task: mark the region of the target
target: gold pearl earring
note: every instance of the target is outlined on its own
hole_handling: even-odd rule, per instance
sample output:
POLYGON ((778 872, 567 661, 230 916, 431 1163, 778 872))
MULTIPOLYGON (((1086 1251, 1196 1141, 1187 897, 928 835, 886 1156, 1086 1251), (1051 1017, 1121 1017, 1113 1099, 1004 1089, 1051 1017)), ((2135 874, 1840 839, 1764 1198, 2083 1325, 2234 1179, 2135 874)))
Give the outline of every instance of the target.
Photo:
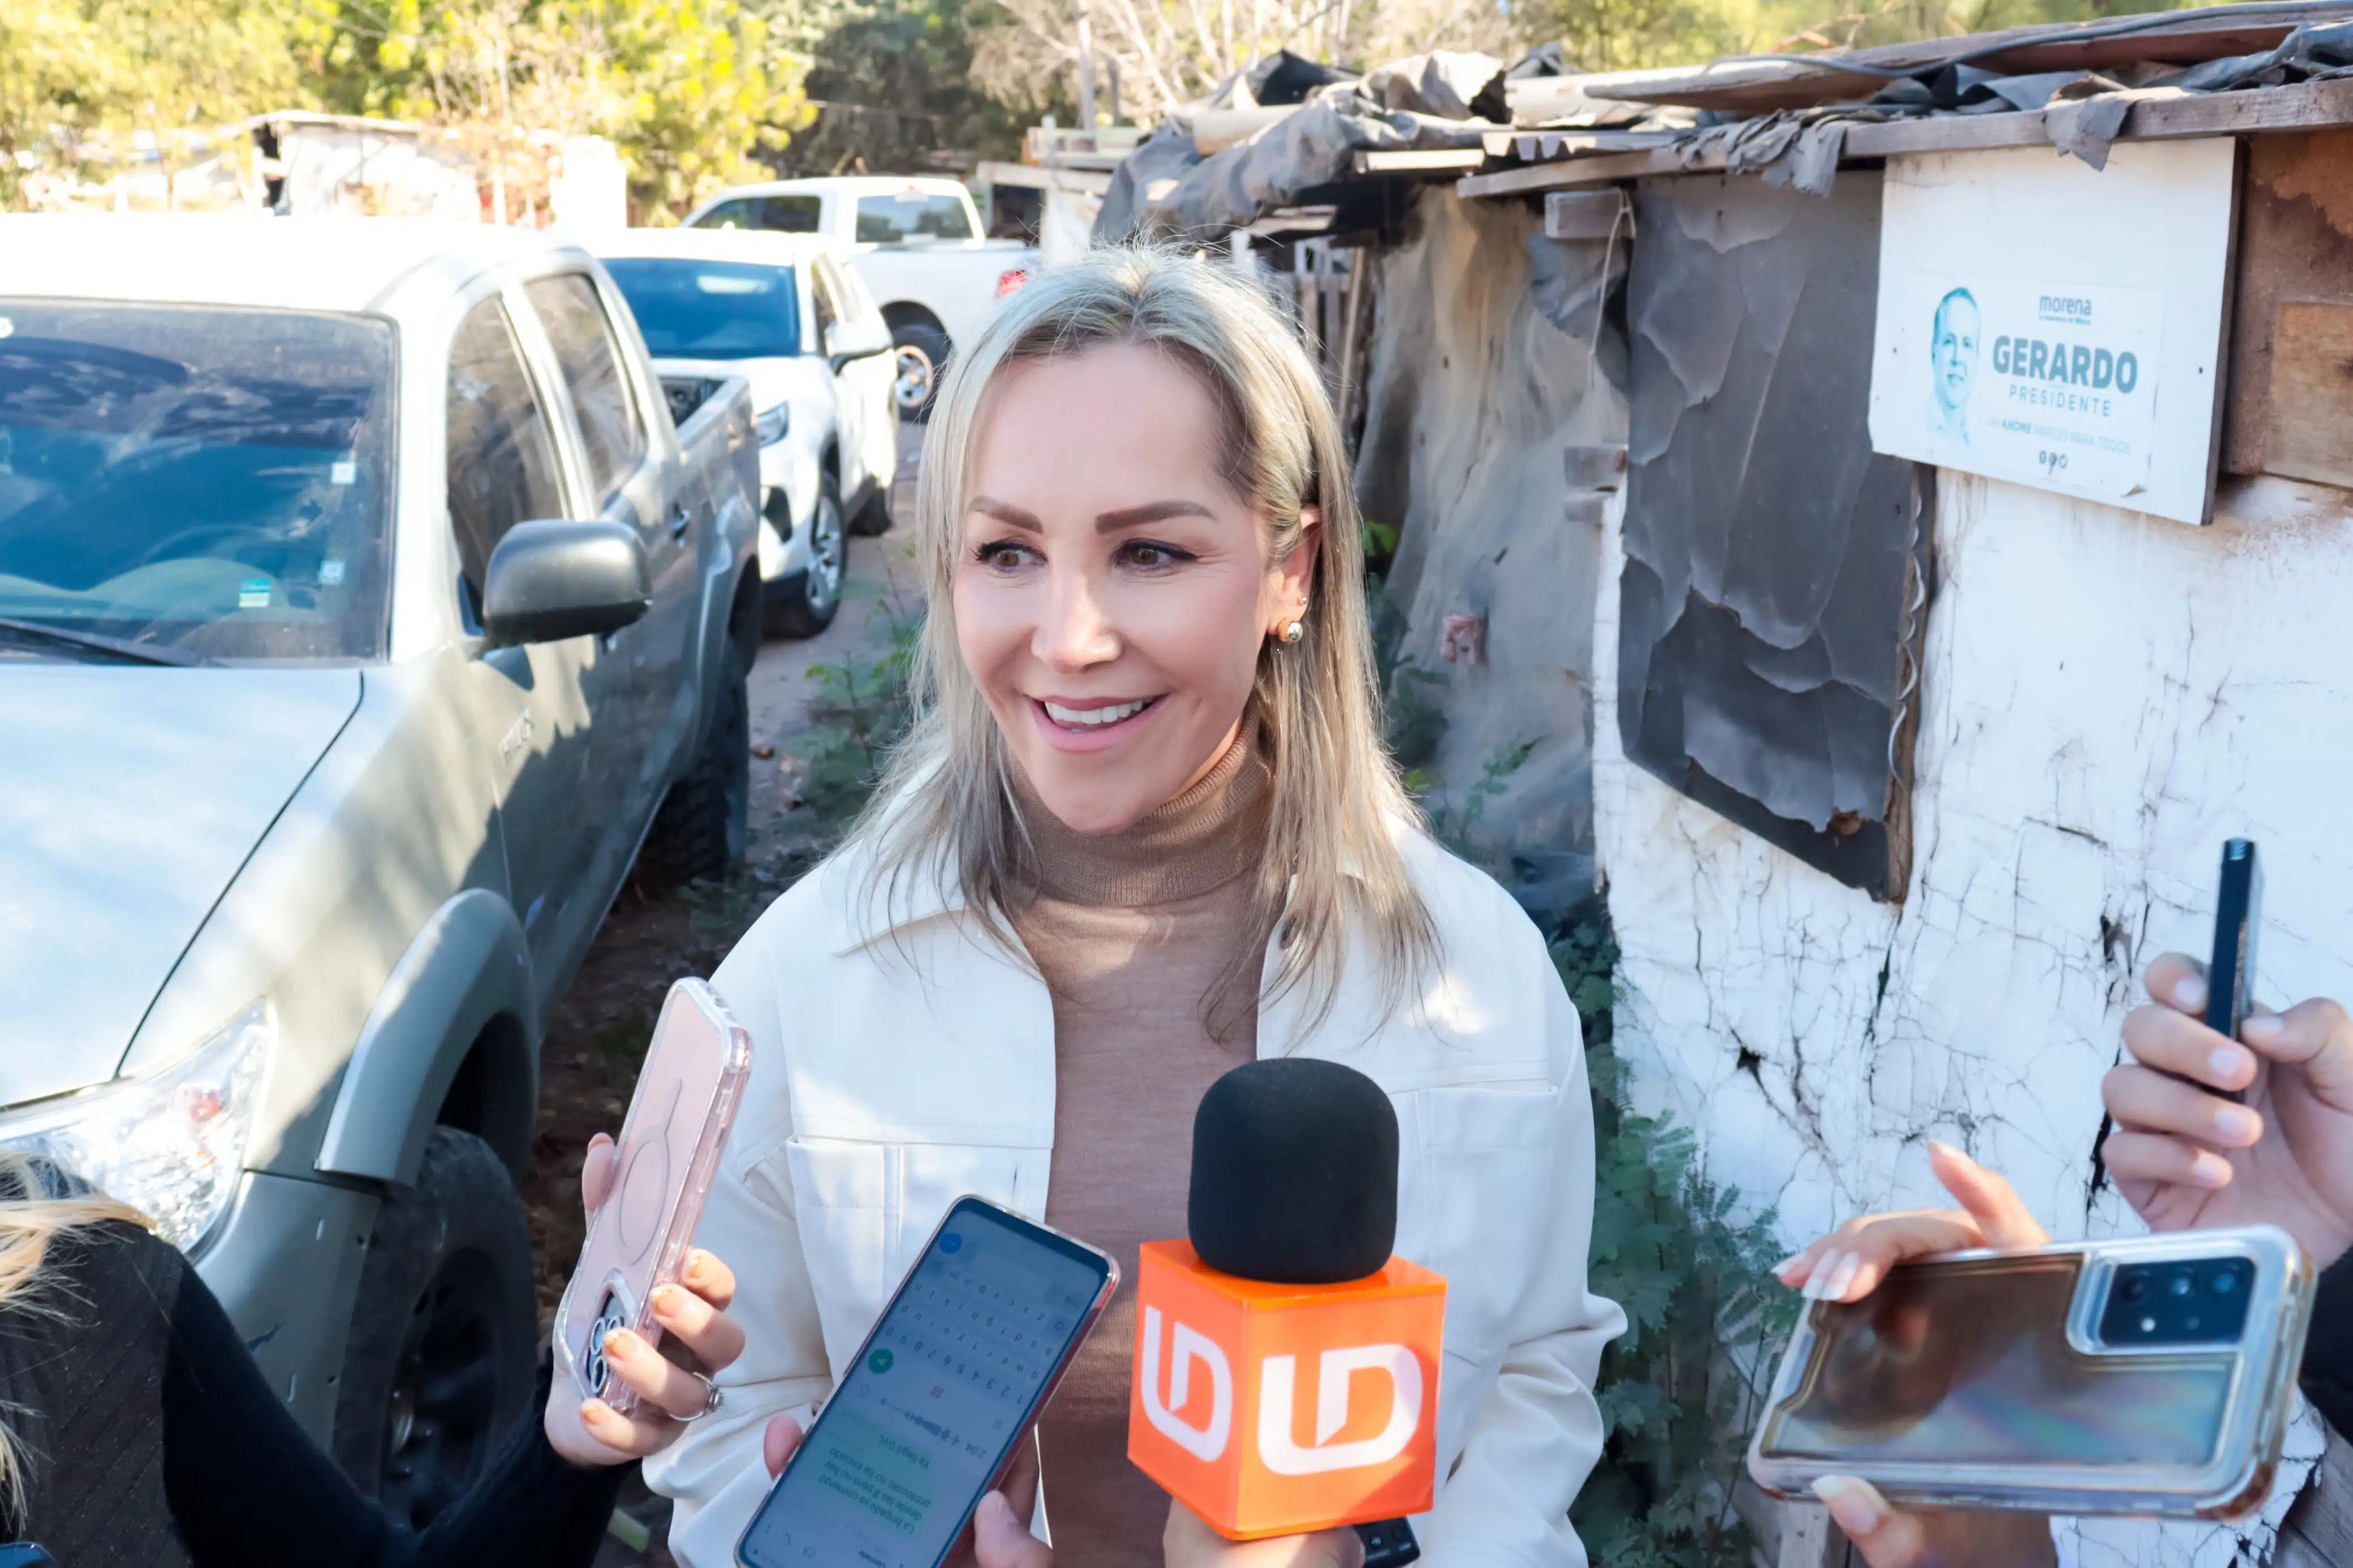
POLYGON ((1303 623, 1301 619, 1295 618, 1287 623, 1282 629, 1280 635, 1282 642, 1286 646, 1296 646, 1303 639, 1304 632, 1303 623))

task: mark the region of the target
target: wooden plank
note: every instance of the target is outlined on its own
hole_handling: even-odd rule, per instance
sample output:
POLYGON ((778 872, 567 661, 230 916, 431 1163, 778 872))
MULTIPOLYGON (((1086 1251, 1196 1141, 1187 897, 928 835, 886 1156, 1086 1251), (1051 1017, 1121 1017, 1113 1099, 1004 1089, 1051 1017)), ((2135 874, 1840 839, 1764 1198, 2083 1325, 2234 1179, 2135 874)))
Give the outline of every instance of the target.
POLYGON ((2292 302, 2278 307, 2271 372, 2266 471, 2291 478, 2339 486, 2353 486, 2353 303, 2292 302))
MULTIPOLYGON (((1546 196, 1545 232, 1548 238, 1564 241, 1628 239, 1632 237, 1631 207, 1623 191, 1613 188, 1597 190, 1552 192, 1546 196)), ((1618 468, 1622 469, 1622 450, 1618 468)))
POLYGON ((1967 116, 1944 116, 1875 123, 1861 122, 1849 127, 1843 154, 1849 158, 1882 157, 1905 154, 2037 145, 2049 142, 2041 110, 1967 116))
POLYGON ((1698 160, 1687 169, 1673 149, 1663 148, 1645 152, 1603 154, 1463 177, 1455 186, 1458 195, 1465 199, 1515 195, 1678 173, 1722 173, 1722 156, 1698 160))
MULTIPOLYGON (((1973 64, 2002 74, 2109 68, 2147 60, 2183 65, 2273 47, 2300 23, 2324 24, 2353 15, 2353 5, 2322 7, 2259 4, 2221 5, 2152 16, 2147 27, 2101 37, 2100 32, 2124 18, 2110 17, 2089 23, 2041 24, 1957 37, 1912 41, 1839 54, 1842 61, 1908 72, 1971 54, 1973 64)), ((1884 78, 1796 61, 1728 63, 1661 81, 1588 84, 1588 97, 1751 113, 1867 99, 1883 84, 1884 78)))
MULTIPOLYGON (((2343 463, 2332 458, 2319 408, 2341 405, 2341 390, 2329 386, 2325 348, 2292 342, 2283 313, 2296 305, 2353 305, 2353 129, 2256 138, 2250 142, 2242 188, 2221 455, 2223 471, 2240 476, 2268 472, 2307 478, 2344 472, 2343 463), (2274 384, 2276 360, 2295 361, 2284 368, 2318 398, 2309 415, 2284 405, 2274 384)), ((2336 436, 2338 452, 2353 435, 2336 436)))
MULTIPOLYGON (((2130 107, 2117 140, 2167 140, 2307 131, 2319 128, 2353 126, 2353 80, 2339 79, 2245 91, 2138 101, 2130 107)), ((2040 110, 2018 113, 1941 116, 1908 121, 1856 123, 1849 130, 1844 151, 1849 159, 2045 144, 2048 139, 2040 110)), ((1524 194, 1679 173, 1721 173, 1725 163, 1717 154, 1684 164, 1673 148, 1648 152, 1592 156, 1465 177, 1455 188, 1464 199, 1524 194)))
POLYGON ((1487 159, 1482 148, 1447 148, 1357 153, 1355 158, 1355 171, 1361 174, 1457 173, 1479 168, 1487 159))
POLYGON ((1298 105, 1282 106, 1255 106, 1244 109, 1198 110, 1192 114, 1193 134, 1197 152, 1204 157, 1250 140, 1263 130, 1291 114, 1298 105))

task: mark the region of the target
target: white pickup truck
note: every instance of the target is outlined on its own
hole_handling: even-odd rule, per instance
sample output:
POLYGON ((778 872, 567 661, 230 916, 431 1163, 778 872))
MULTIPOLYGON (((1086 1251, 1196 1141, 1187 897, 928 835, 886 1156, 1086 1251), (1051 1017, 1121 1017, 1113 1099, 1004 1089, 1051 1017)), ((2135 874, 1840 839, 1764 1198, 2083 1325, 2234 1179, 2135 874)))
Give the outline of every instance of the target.
POLYGON ((1036 274, 1039 264, 1037 249, 1018 241, 987 239, 968 191, 953 178, 847 176, 799 179, 729 188, 689 216, 684 226, 767 230, 825 236, 842 247, 852 268, 879 303, 895 345, 894 402, 903 418, 924 417, 954 344, 976 334, 1002 301, 1036 274))

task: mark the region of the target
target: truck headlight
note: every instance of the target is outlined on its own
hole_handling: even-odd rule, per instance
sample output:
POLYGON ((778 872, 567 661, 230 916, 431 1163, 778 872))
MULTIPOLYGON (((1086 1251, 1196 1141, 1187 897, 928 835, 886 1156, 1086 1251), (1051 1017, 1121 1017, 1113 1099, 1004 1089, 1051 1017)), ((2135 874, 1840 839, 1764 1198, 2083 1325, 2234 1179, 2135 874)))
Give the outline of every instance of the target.
POLYGON ((202 1246, 223 1218, 236 1192, 259 1095, 261 1069, 278 1025, 269 1003, 257 1000, 177 1063, 154 1073, 0 1114, 0 1144, 39 1154, 153 1218, 160 1235, 188 1253, 202 1246))
POLYGON ((788 430, 790 408, 788 404, 781 403, 758 415, 755 423, 755 433, 758 445, 764 447, 783 440, 788 430))

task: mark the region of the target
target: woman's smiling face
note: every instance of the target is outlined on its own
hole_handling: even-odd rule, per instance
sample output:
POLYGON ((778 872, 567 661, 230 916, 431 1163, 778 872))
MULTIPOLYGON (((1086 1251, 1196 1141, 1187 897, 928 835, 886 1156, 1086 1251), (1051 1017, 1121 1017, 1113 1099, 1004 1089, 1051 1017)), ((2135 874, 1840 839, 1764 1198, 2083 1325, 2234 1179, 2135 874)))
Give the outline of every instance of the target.
POLYGON ((975 435, 953 603, 959 646, 1019 768, 1046 807, 1068 826, 1089 834, 1118 831, 1181 793, 1217 763, 1240 725, 1264 639, 1303 611, 1317 540, 1312 526, 1286 562, 1267 561, 1263 521, 1220 474, 1224 430, 1209 393, 1183 364, 1149 347, 1116 343, 1063 358, 1012 363, 994 379, 975 435))

